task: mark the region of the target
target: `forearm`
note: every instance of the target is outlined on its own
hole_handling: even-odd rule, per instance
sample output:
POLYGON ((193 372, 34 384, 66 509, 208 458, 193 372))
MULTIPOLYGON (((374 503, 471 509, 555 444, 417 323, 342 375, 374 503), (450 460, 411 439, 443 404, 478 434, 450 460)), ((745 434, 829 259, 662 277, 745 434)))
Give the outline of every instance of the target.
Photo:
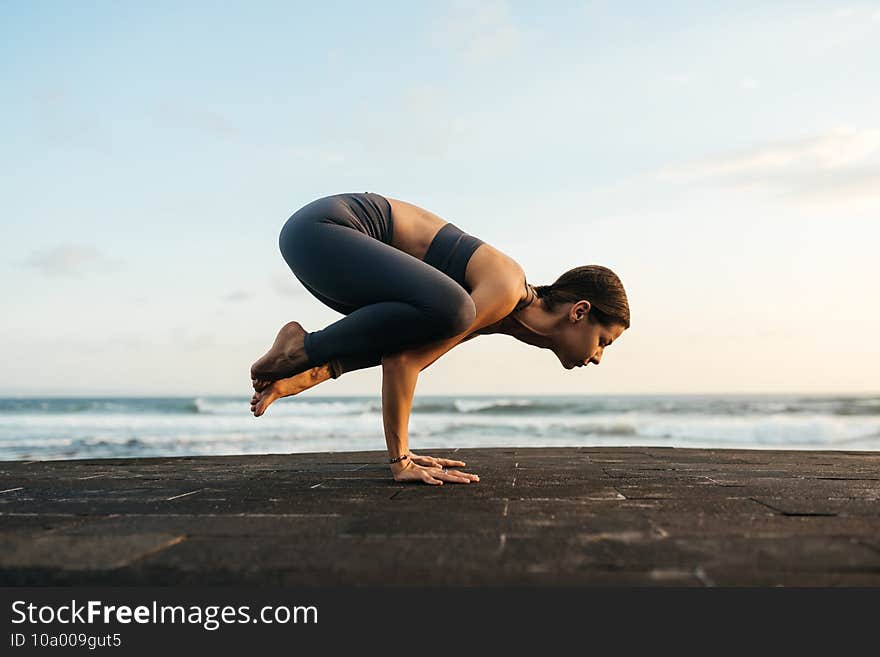
MULTIPOLYGON (((468 329, 456 335, 407 349, 382 358, 383 374, 382 394, 383 422, 387 447, 391 459, 408 453, 408 425, 416 385, 419 373, 461 342, 476 336, 477 330, 500 319, 515 305, 517 292, 508 291, 504 286, 489 285, 476 287, 472 293, 477 311, 476 319, 468 329)), ((396 473, 403 467, 395 462, 391 469, 396 473)))
MULTIPOLYGON (((382 405, 383 423, 389 457, 394 458, 408 453, 408 423, 411 412, 415 389, 420 370, 418 365, 401 356, 383 358, 382 365, 383 374, 382 387, 382 405)), ((392 471, 396 472, 405 468, 409 465, 406 460, 392 465, 392 471)))

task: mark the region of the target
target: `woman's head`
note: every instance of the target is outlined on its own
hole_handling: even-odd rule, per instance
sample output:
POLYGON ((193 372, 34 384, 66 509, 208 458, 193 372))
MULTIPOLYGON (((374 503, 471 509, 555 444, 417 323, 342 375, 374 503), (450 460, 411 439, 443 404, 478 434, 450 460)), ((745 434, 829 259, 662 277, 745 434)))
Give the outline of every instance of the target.
POLYGON ((550 285, 534 286, 543 310, 556 317, 552 333, 548 336, 561 363, 567 369, 593 362, 598 365, 605 348, 630 326, 630 314, 626 293, 620 280, 614 272, 600 265, 587 265, 568 270, 550 285))

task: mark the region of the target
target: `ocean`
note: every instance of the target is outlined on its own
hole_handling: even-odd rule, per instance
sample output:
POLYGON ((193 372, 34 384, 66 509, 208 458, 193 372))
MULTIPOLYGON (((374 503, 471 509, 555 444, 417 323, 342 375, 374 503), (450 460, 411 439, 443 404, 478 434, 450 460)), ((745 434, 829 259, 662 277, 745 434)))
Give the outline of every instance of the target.
MULTIPOLYGON (((417 452, 435 448, 524 446, 660 446, 765 449, 880 450, 880 396, 728 395, 472 396, 417 396, 410 420, 410 448, 417 452)), ((0 460, 33 460, 383 450, 385 446, 379 397, 293 397, 276 401, 260 419, 251 416, 248 397, 203 397, 0 398, 0 460)))

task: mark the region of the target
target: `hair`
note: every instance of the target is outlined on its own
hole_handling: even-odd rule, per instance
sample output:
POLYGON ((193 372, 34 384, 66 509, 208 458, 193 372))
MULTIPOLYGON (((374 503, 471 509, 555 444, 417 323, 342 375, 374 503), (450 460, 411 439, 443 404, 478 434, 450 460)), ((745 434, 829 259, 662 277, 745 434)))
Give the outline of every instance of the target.
POLYGON ((630 312, 627 297, 623 286, 617 275, 608 268, 598 265, 587 265, 574 268, 562 274, 553 284, 533 286, 537 296, 543 300, 548 309, 553 310, 558 304, 583 300, 590 301, 591 307, 589 312, 593 314, 595 320, 607 327, 617 324, 623 325, 625 329, 630 328, 630 312))

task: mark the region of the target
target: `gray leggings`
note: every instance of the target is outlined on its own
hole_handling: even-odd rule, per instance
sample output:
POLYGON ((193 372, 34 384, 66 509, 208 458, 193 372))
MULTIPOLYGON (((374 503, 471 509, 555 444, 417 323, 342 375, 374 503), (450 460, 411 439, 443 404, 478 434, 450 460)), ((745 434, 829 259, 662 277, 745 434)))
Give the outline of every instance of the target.
POLYGON ((337 378, 345 372, 379 365, 383 355, 461 333, 471 326, 476 316, 475 306, 464 281, 464 273, 471 255, 483 242, 448 223, 443 226, 429 247, 424 260, 420 260, 392 246, 393 222, 390 203, 380 195, 368 192, 337 194, 312 201, 294 213, 283 226, 279 238, 279 246, 283 257, 296 277, 308 291, 326 305, 347 316, 322 329, 305 335, 305 350, 311 367, 329 363, 332 378, 337 378))

